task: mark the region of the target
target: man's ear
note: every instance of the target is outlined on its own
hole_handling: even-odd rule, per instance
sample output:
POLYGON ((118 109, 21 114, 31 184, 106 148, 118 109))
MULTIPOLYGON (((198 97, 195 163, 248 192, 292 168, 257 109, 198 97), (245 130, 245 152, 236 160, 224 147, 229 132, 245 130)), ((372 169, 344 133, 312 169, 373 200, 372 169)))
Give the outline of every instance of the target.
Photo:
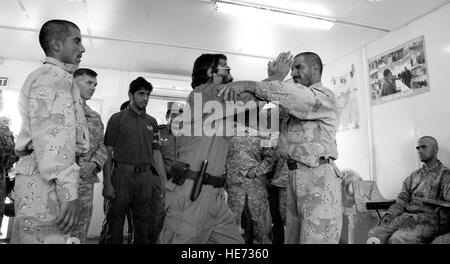
POLYGON ((59 52, 62 48, 62 46, 63 42, 61 40, 53 39, 52 39, 49 44, 50 44, 50 47, 53 52, 59 52))

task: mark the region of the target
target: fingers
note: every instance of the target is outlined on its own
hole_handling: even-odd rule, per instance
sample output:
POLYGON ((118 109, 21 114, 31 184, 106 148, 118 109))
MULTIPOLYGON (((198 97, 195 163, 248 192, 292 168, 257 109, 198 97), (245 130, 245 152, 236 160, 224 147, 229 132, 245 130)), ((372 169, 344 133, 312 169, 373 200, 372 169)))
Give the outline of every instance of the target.
POLYGON ((275 61, 280 61, 283 57, 284 55, 285 57, 285 52, 281 52, 278 56, 275 61))
POLYGON ((62 231, 66 232, 66 230, 68 226, 71 216, 71 213, 68 209, 62 222, 59 226, 58 228, 62 231))
POLYGON ((225 90, 227 86, 226 85, 222 85, 219 87, 219 91, 217 95, 219 97, 221 97, 225 90))
POLYGON ((228 86, 225 90, 223 98, 224 101, 228 101, 229 99, 230 90, 228 86))
POLYGON ((64 229, 64 233, 67 233, 72 230, 75 225, 76 221, 76 216, 77 214, 72 211, 67 215, 69 215, 67 224, 64 229))
POLYGON ((60 213, 56 219, 55 223, 58 228, 60 228, 61 224, 67 213, 67 207, 66 207, 62 208, 62 209, 60 213))

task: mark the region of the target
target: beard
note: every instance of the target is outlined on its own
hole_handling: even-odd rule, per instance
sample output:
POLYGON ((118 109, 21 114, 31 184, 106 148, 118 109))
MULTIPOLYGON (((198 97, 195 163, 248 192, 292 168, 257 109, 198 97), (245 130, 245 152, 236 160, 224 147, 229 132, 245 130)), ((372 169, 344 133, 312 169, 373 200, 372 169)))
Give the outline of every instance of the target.
POLYGON ((225 77, 227 78, 224 77, 222 81, 222 84, 225 84, 233 82, 233 78, 231 77, 225 77))

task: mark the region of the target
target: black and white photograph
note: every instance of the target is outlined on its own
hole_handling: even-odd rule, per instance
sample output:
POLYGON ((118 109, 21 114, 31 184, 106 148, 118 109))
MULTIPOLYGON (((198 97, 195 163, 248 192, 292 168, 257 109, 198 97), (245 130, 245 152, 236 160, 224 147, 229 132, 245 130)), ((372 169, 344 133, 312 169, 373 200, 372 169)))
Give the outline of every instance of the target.
MULTIPOLYGON (((22 256, 45 261, 91 261, 90 256, 111 257, 137 258, 143 261, 183 264, 216 263, 284 263, 282 259, 333 258, 343 256, 353 260, 354 244, 364 245, 362 263, 374 253, 384 262, 387 254, 373 244, 450 244, 450 30, 450 0, 0 0, 0 253, 22 260, 22 256), (42 244, 64 244, 56 250, 49 246, 42 250, 42 244)), ((401 255, 409 255, 411 248, 393 246, 392 250, 401 255)))

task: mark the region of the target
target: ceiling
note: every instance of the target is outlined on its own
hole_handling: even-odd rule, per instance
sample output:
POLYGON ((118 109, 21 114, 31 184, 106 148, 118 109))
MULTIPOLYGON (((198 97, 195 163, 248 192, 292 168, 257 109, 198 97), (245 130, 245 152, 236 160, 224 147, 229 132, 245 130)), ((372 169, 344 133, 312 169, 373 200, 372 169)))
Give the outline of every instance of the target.
POLYGON ((249 2, 253 2, 325 17, 339 20, 329 31, 306 28, 301 26, 283 24, 278 21, 268 21, 216 11, 214 2, 206 0, 2 0, 0 5, 0 57, 14 59, 39 61, 43 58, 43 53, 38 44, 38 30, 45 21, 57 18, 71 20, 81 28, 86 51, 81 64, 95 67, 186 76, 190 75, 194 59, 204 52, 220 52, 227 55, 235 79, 261 78, 265 74, 264 69, 269 59, 276 56, 280 51, 290 50, 294 53, 307 50, 315 51, 322 57, 325 63, 329 63, 438 8, 450 2, 450 0, 293 0, 245 0, 249 2))

